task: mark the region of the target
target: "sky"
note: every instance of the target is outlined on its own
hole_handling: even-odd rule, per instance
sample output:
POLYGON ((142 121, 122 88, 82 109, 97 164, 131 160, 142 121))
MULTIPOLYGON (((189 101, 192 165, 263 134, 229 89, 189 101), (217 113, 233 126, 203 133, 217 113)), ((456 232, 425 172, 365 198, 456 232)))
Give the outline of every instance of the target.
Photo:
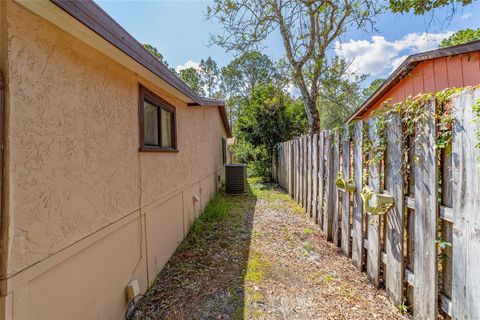
MULTIPOLYGON (((199 0, 194 1, 174 0, 127 1, 123 0, 95 0, 101 7, 141 43, 148 43, 156 47, 170 66, 179 69, 192 66, 197 66, 201 59, 205 59, 210 56, 221 66, 227 65, 236 55, 231 52, 226 52, 224 48, 210 44, 210 35, 222 33, 221 25, 214 21, 209 21, 204 17, 207 7, 213 1, 199 0)), ((369 74, 367 81, 382 77, 386 78, 409 54, 435 49, 441 40, 458 30, 468 28, 480 28, 480 1, 476 1, 473 5, 458 9, 454 17, 449 19, 447 10, 437 10, 435 17, 392 14, 384 14, 378 17, 376 24, 377 31, 350 30, 332 46, 331 53, 344 57, 351 62, 350 71, 360 74, 369 74)), ((265 42, 263 52, 273 60, 277 60, 283 57, 284 51, 280 35, 275 33, 265 42)))

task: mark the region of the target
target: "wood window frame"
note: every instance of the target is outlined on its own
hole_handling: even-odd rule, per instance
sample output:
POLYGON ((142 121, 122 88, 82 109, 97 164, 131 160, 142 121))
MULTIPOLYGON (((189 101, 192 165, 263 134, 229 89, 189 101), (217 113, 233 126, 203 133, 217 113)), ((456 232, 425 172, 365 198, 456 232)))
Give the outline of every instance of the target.
MULTIPOLYGON (((139 106, 138 110, 139 114, 139 127, 140 143, 139 152, 178 152, 177 139, 176 112, 176 108, 172 105, 145 87, 140 84, 139 87, 139 106), (145 145, 144 118, 144 101, 147 101, 155 106, 160 109, 162 108, 172 113, 171 125, 172 147, 164 147, 145 145)), ((159 110, 158 128, 159 140, 161 144, 161 125, 160 116, 161 110, 159 110)))

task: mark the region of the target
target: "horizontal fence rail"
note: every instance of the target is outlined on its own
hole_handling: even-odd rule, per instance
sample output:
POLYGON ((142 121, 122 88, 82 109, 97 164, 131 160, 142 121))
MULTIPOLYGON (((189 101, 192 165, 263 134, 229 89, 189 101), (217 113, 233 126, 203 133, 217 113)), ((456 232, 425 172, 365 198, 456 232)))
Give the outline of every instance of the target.
POLYGON ((436 319, 440 313, 446 319, 480 319, 480 153, 477 146, 480 128, 473 106, 480 101, 480 89, 466 89, 452 97, 450 104, 454 120, 452 124, 452 142, 444 148, 437 148, 438 128, 435 99, 427 100, 420 108, 425 108, 426 118, 416 124, 413 133, 405 134, 403 123, 399 116, 393 116, 387 121, 383 134, 375 129, 378 120, 374 118, 344 126, 341 130, 325 131, 280 143, 272 167, 272 176, 320 227, 327 240, 337 245, 343 254, 351 258, 354 265, 366 273, 373 285, 385 289, 391 302, 403 311, 412 312, 414 319, 436 319), (380 143, 384 143, 384 149, 380 149, 380 143))

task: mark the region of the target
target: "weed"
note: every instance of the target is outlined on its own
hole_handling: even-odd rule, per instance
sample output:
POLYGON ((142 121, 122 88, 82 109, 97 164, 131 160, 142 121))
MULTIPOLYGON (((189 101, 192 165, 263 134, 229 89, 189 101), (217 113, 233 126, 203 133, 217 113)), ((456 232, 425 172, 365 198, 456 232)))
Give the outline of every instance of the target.
POLYGON ((352 293, 347 284, 346 283, 343 287, 342 295, 346 297, 350 297, 352 294, 352 293))
POLYGON ((326 282, 330 282, 334 280, 334 277, 331 275, 328 275, 324 276, 324 281, 326 282))
POLYGON ((262 232, 255 230, 254 230, 252 234, 252 235, 254 238, 258 238, 263 236, 262 232))
POLYGON ((314 246, 309 242, 305 242, 304 244, 303 242, 303 247, 306 251, 310 253, 312 250, 313 252, 314 246))
POLYGON ((304 228, 303 230, 303 234, 306 235, 310 235, 314 233, 314 230, 310 228, 304 228))
POLYGON ((398 306, 398 308, 403 315, 404 313, 404 315, 409 313, 410 306, 404 305, 406 304, 402 304, 398 306))

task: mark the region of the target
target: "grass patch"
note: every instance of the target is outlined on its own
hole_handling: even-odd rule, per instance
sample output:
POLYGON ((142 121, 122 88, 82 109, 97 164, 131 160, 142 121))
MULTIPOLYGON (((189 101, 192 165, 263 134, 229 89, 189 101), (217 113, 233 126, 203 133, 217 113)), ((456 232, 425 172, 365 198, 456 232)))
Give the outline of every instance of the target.
POLYGON ((263 260, 258 252, 254 252, 250 254, 250 258, 247 265, 247 269, 245 275, 245 282, 260 283, 264 277, 267 270, 269 266, 269 263, 263 260))
POLYGON ((312 235, 314 232, 314 230, 310 228, 304 228, 303 230, 303 234, 306 235, 312 235))
MULTIPOLYGON (((230 308, 226 306, 241 305, 243 300, 243 273, 247 264, 250 240, 252 233, 253 212, 256 204, 256 198, 251 191, 245 195, 234 196, 226 195, 223 188, 218 190, 201 215, 193 222, 187 235, 168 262, 138 305, 136 310, 156 310, 157 301, 168 301, 182 312, 183 318, 191 318, 195 313, 200 312, 228 309, 228 313, 232 315, 236 312, 235 308, 230 308), (226 291, 227 295, 210 295, 199 301, 198 297, 205 292, 221 292, 226 291), (202 301, 206 303, 205 310, 200 310, 202 301)), ((163 307, 156 316, 160 318, 166 318, 170 311, 168 307, 163 307)))

